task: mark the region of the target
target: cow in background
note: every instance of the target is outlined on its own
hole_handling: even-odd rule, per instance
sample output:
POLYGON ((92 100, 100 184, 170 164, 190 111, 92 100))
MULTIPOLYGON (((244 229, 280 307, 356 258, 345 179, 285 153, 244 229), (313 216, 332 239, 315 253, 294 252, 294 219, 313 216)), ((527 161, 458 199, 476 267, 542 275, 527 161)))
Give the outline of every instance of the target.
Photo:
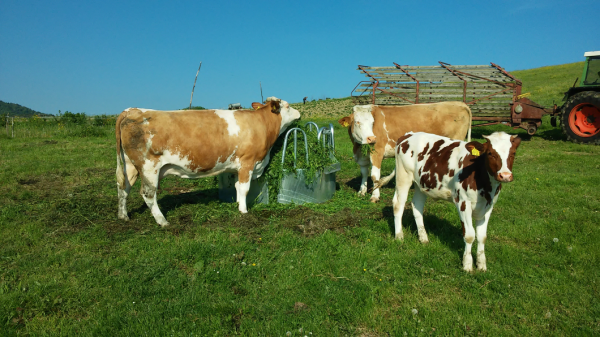
POLYGON ((512 170, 516 151, 521 142, 520 138, 501 132, 496 132, 488 136, 484 136, 486 143, 456 141, 448 138, 426 133, 408 133, 398 140, 396 150, 396 186, 393 201, 393 207, 396 239, 403 239, 402 218, 410 187, 414 184, 415 188, 412 200, 412 207, 420 241, 427 244, 428 240, 423 221, 423 209, 427 197, 449 201, 454 203, 459 213, 465 245, 463 260, 463 269, 469 272, 473 270, 473 260, 471 254, 471 248, 476 236, 478 241, 477 254, 477 268, 482 271, 487 271, 484 247, 486 242, 488 222, 502 186, 502 182, 513 182, 512 170))
MULTIPOLYGON (((367 191, 368 170, 371 165, 371 178, 376 185, 380 179, 382 162, 384 158, 393 158, 396 145, 396 140, 408 132, 426 132, 436 134, 458 140, 470 140, 471 132, 471 123, 472 117, 470 108, 462 102, 440 102, 442 103, 423 104, 400 106, 358 105, 353 107, 353 113, 339 120, 340 125, 348 128, 348 132, 353 145, 354 158, 360 167, 362 179, 359 191, 359 195, 365 195, 367 191), (371 153, 366 156, 362 153, 361 148, 363 144, 374 144, 371 153)), ((378 186, 373 188, 371 202, 379 202, 380 192, 378 186)), ((394 177, 394 171, 388 176, 382 180, 387 183, 394 177)), ((385 184, 377 184, 381 187, 385 184)))
POLYGON ((117 181, 119 204, 118 215, 120 219, 128 220, 126 205, 126 200, 131 188, 139 175, 142 180, 141 194, 157 223, 166 227, 168 223, 158 207, 156 193, 161 179, 169 174, 185 178, 198 178, 214 176, 224 172, 236 172, 239 180, 235 183, 240 212, 247 213, 246 196, 249 190, 251 179, 259 177, 268 163, 270 151, 277 138, 291 123, 300 118, 300 113, 289 106, 288 102, 270 96, 267 104, 256 110, 192 110, 162 111, 133 108, 127 109, 120 114, 116 123, 117 181))

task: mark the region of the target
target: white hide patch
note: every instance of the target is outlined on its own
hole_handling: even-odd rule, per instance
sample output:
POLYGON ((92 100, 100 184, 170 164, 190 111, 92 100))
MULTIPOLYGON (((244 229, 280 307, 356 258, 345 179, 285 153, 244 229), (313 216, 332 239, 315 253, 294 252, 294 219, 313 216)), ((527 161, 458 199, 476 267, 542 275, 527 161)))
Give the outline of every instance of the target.
POLYGON ((162 169, 161 176, 174 175, 182 178, 193 179, 217 175, 226 171, 237 171, 241 167, 239 158, 235 157, 235 151, 222 162, 220 157, 213 168, 206 172, 198 172, 200 168, 193 170, 190 168, 192 163, 187 156, 182 156, 178 153, 172 153, 168 150, 164 150, 159 162, 155 165, 152 161, 148 160, 144 163, 143 169, 145 174, 158 174, 159 169, 162 169))
POLYGON ((360 144, 367 144, 367 137, 375 137, 373 130, 374 120, 373 116, 371 112, 373 105, 357 105, 353 107, 353 122, 352 135, 355 141, 360 144))
POLYGON ((225 110, 214 110, 215 114, 226 121, 228 125, 228 127, 227 128, 230 136, 238 135, 240 131, 240 129, 239 125, 238 125, 234 115, 235 111, 225 110))
POLYGON ((384 158, 391 158, 395 157, 395 147, 392 147, 389 143, 385 145, 384 154, 384 158))

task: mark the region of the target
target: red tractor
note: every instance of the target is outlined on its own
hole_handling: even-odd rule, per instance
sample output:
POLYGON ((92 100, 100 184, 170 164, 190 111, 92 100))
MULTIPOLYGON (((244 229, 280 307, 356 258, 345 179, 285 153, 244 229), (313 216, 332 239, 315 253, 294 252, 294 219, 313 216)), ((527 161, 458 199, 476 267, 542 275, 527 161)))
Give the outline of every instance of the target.
MULTIPOLYGON (((600 51, 594 51, 584 53, 586 59, 581 80, 578 86, 571 87, 565 94, 564 100, 565 104, 556 110, 561 114, 560 118, 562 128, 568 139, 576 143, 587 143, 600 145, 600 51)), ((556 120, 553 116, 552 123, 555 127, 556 120)))

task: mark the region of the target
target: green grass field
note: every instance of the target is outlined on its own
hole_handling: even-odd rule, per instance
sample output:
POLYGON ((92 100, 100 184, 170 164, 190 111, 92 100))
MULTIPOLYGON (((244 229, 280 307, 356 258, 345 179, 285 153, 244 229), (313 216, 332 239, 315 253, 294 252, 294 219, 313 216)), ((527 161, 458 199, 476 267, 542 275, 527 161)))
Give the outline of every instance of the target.
MULTIPOLYGON (((186 180, 168 177, 159 188, 159 206, 172 225, 164 230, 157 225, 134 185, 128 204, 130 222, 117 221, 114 133, 109 127, 91 137, 67 135, 8 139, 0 135, 0 335, 187 336, 299 336, 534 335, 579 336, 600 334, 599 268, 600 178, 600 147, 567 143, 559 128, 552 128, 547 117, 535 136, 503 126, 474 128, 474 139, 482 141, 481 136, 500 129, 523 137, 514 166, 515 182, 504 185, 490 221, 486 249, 488 272, 463 273, 461 263, 464 246, 457 212, 452 204, 428 200, 425 209, 425 224, 431 243, 420 245, 411 211, 405 213, 405 241, 393 241, 392 185, 382 189, 381 203, 373 204, 356 194, 361 174, 353 160, 347 132, 336 123, 334 108, 325 118, 309 118, 321 125, 331 122, 335 124, 337 150, 342 169, 337 176, 338 189, 333 199, 323 204, 291 205, 256 205, 245 216, 238 213, 236 204, 219 202, 216 179, 186 180)), ((384 161, 383 175, 393 170, 393 160, 384 161)))

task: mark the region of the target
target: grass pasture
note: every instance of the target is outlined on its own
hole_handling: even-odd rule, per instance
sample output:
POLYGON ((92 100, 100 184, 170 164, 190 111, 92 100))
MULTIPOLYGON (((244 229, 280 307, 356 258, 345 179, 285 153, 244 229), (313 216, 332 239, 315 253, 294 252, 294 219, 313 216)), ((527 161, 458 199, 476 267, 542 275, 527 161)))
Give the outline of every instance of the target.
MULTIPOLYGON (((305 114, 304 121, 313 120, 319 124, 334 123, 338 159, 342 165, 334 198, 325 204, 290 205, 270 204, 251 207, 248 214, 239 215, 236 204, 219 202, 216 179, 186 180, 168 177, 160 184, 158 203, 172 226, 160 229, 139 194, 139 181, 128 199, 129 223, 117 220, 114 132, 110 126, 74 126, 65 131, 56 124, 57 132, 32 126, 29 134, 10 139, 0 132, 0 336, 27 335, 154 336, 406 336, 451 335, 486 336, 509 335, 578 336, 600 335, 600 247, 600 189, 600 147, 567 143, 560 129, 551 127, 547 116, 535 137, 505 126, 473 128, 473 139, 483 141, 481 136, 500 129, 523 137, 514 165, 515 182, 504 185, 489 223, 486 250, 488 272, 467 274, 461 270, 464 246, 457 212, 452 204, 427 200, 424 222, 431 242, 425 246, 419 243, 411 210, 404 212, 404 242, 392 240, 392 185, 383 188, 379 204, 356 194, 360 181, 359 167, 353 161, 347 133, 335 120, 352 106, 346 99, 293 104, 305 114)), ((527 69, 520 74, 532 99, 546 105, 560 101, 562 89, 544 89, 544 81, 524 81, 534 73, 527 69)), ((393 159, 384 160, 382 175, 393 170, 393 159)), ((573 80, 570 68, 560 77, 571 84, 573 80)))
MULTIPOLYGON (((561 133, 546 122, 534 138, 516 130, 524 139, 515 161, 515 183, 505 184, 490 222, 487 248, 488 272, 468 274, 460 270, 463 247, 458 216, 451 203, 428 201, 424 213, 431 244, 420 245, 411 211, 406 212, 405 242, 392 240, 392 185, 382 189, 382 202, 372 205, 367 198, 357 196, 359 169, 353 161, 346 131, 336 126, 336 142, 342 169, 338 174, 338 189, 333 199, 325 204, 254 206, 247 215, 239 215, 236 204, 218 202, 216 179, 190 180, 166 178, 159 189, 159 205, 172 225, 166 229, 159 229, 139 194, 132 192, 129 201, 130 222, 116 220, 115 155, 113 136, 83 137, 1 139, 0 204, 0 335, 266 335, 270 336, 339 335, 367 336, 428 335, 591 335, 600 333, 598 250, 600 147, 573 144, 563 140, 561 133)), ((498 129, 510 131, 506 126, 473 129, 474 139, 498 129)), ((391 172, 393 160, 386 160, 383 173, 391 172)))

